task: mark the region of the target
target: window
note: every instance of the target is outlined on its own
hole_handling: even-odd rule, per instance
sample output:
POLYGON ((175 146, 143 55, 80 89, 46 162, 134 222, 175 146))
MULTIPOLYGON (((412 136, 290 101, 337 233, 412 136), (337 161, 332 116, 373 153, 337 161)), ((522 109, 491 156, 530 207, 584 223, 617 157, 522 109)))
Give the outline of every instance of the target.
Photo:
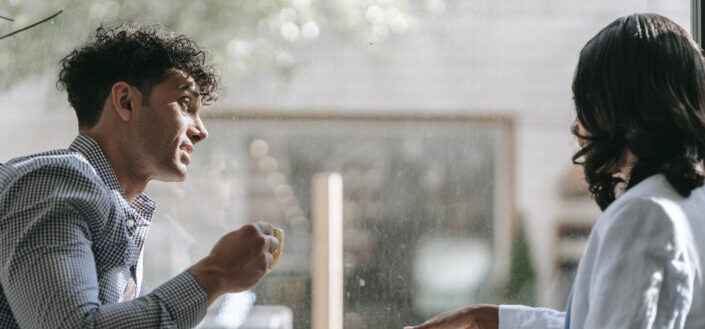
MULTIPOLYGON (((570 158, 576 147, 568 129, 574 115, 570 86, 579 51, 587 40, 615 18, 635 12, 656 12, 669 17, 689 30, 701 7, 691 12, 691 2, 662 0, 621 1, 411 0, 319 0, 169 1, 80 1, 59 0, 49 3, 10 0, 0 3, 0 36, 12 33, 63 10, 57 17, 0 41, 0 98, 5 126, 0 132, 0 163, 13 157, 68 146, 76 132, 76 121, 63 93, 53 88, 59 59, 91 34, 101 21, 119 17, 162 23, 210 48, 213 61, 222 70, 227 92, 219 103, 204 112, 210 138, 197 147, 185 183, 151 183, 147 191, 159 204, 145 252, 145 279, 152 289, 204 256, 220 235, 251 220, 267 220, 286 229, 287 244, 280 265, 253 291, 258 307, 277 305, 289 308, 293 329, 311 328, 312 258, 311 177, 318 172, 338 172, 343 179, 343 323, 345 328, 389 328, 412 324, 440 311, 470 303, 520 303, 563 308, 576 262, 575 253, 599 213, 572 168, 570 158)), ((239 303, 248 305, 252 300, 240 295, 239 303)), ((262 314, 280 312, 270 308, 262 314)))
MULTIPOLYGON (((199 149, 200 158, 192 163, 192 176, 187 182, 170 189, 175 184, 158 184, 164 188, 154 192, 153 197, 174 200, 165 206, 166 212, 197 245, 207 245, 225 231, 250 220, 266 220, 288 231, 285 253, 278 267, 255 292, 263 304, 285 304, 293 309, 295 327, 310 327, 313 251, 311 196, 312 177, 319 172, 339 172, 343 181, 343 257, 345 321, 351 325, 392 327, 404 325, 405 321, 493 297, 495 292, 486 288, 495 285, 507 272, 506 263, 495 260, 508 258, 512 212, 510 186, 513 125, 509 119, 460 117, 437 118, 393 117, 301 117, 210 119, 209 130, 213 140, 199 149), (211 214, 204 217, 193 212, 211 214)), ((182 253, 170 257, 183 258, 182 253)), ((146 259, 153 264, 159 260, 146 259)))

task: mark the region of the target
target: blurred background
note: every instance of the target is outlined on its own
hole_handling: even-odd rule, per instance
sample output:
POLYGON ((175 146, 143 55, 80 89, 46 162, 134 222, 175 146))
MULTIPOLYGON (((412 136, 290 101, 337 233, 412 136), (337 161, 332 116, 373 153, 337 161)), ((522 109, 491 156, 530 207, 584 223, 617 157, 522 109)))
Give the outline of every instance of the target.
MULTIPOLYGON (((145 248, 145 280, 152 289, 203 257, 222 234, 251 221, 267 220, 287 231, 287 244, 280 263, 253 292, 257 305, 278 305, 291 312, 288 322, 298 329, 311 328, 312 245, 311 178, 317 172, 339 172, 343 179, 343 270, 344 328, 401 328, 443 311, 473 303, 514 303, 563 308, 587 236, 600 211, 587 194, 581 170, 569 160, 578 147, 568 128, 574 118, 571 83, 580 48, 613 19, 639 11, 663 14, 690 31, 690 1, 656 0, 540 0, 294 0, 50 1, 0 0, 0 37, 59 13, 55 18, 0 40, 0 123, 0 163, 17 156, 68 146, 77 133, 77 122, 64 93, 55 89, 59 59, 88 39, 102 22, 137 21, 160 24, 191 37, 209 50, 210 58, 222 74, 226 94, 203 114, 211 137, 197 148, 185 183, 151 183, 147 191, 159 204, 145 248)), ((248 295, 230 298, 248 306, 255 300, 248 295)), ((215 314, 228 303, 220 302, 213 306, 215 314)))

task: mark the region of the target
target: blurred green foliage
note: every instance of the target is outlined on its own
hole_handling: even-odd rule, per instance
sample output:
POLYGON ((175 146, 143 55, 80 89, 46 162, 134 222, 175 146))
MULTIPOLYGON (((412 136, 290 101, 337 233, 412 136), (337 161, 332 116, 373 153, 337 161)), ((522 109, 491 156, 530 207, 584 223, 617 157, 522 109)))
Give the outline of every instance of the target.
POLYGON ((536 274, 532 264, 530 250, 522 220, 519 220, 519 226, 515 231, 512 243, 510 270, 508 280, 503 290, 503 297, 509 302, 515 304, 534 305, 536 300, 536 274))
MULTIPOLYGON (((197 0, 155 0, 139 1, 117 0, 60 0, 46 1, 24 0, 0 0, 0 15, 14 20, 0 20, 0 37, 37 22, 61 10, 61 14, 49 21, 0 41, 0 91, 32 74, 57 73, 58 61, 70 51, 88 39, 101 24, 138 21, 149 24, 160 24, 171 30, 187 35, 209 50, 211 61, 227 75, 246 75, 254 68, 277 74, 289 75, 297 66, 296 50, 313 44, 322 34, 351 37, 359 40, 361 44, 386 41, 391 34, 405 33, 413 24, 413 16, 408 12, 412 9, 409 0, 197 0)), ((443 0, 423 0, 417 7, 432 13, 443 0)))

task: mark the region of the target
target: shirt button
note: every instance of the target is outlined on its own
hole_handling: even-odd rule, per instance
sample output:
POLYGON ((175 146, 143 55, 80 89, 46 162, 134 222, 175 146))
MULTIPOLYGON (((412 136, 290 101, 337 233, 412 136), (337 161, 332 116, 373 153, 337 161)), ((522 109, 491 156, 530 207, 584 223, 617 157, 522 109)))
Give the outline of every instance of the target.
POLYGON ((135 223, 136 222, 132 219, 128 219, 126 222, 126 226, 129 228, 133 227, 135 223))

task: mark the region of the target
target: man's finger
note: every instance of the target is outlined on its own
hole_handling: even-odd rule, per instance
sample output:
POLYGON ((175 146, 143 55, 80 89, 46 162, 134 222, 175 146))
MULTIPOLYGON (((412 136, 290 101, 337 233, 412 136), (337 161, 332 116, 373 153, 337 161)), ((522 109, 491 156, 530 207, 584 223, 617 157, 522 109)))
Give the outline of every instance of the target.
POLYGON ((273 233, 273 226, 267 222, 261 221, 254 225, 256 225, 260 229, 263 234, 268 235, 272 235, 273 233))
POLYGON ((279 240, 273 236, 271 235, 267 235, 265 236, 267 243, 267 249, 271 255, 272 254, 279 248, 279 240))
POLYGON ((265 253, 266 265, 266 269, 269 270, 271 269, 271 266, 274 260, 272 254, 270 253, 265 253))

